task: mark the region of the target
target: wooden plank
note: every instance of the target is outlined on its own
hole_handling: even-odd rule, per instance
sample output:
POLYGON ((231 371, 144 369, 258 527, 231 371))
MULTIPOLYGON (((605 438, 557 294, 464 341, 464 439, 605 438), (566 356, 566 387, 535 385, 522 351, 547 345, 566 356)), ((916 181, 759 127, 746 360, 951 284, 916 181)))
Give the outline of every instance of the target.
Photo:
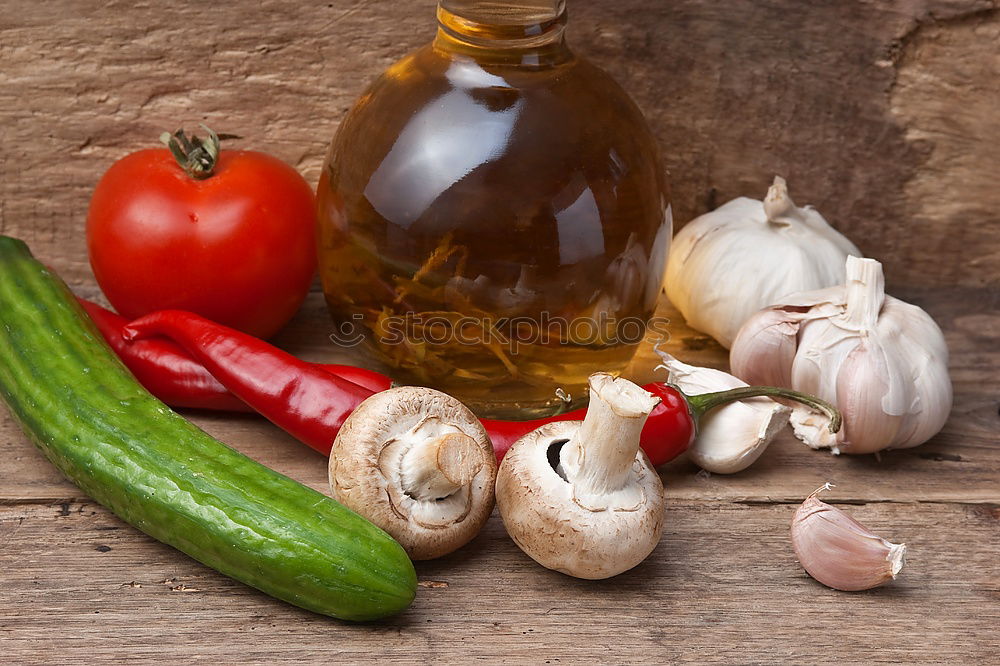
MULTIPOLYGON (((948 501, 1000 503, 1000 446, 1000 415, 997 410, 1000 377, 1000 312, 985 310, 972 314, 985 292, 944 290, 936 293, 922 291, 924 304, 937 318, 945 331, 952 352, 951 367, 956 393, 953 415, 940 434, 921 447, 869 456, 837 456, 810 450, 796 440, 787 429, 752 468, 732 476, 707 475, 683 458, 664 467, 663 476, 674 498, 693 499, 721 498, 744 501, 792 501, 827 481, 838 484, 835 497, 845 501, 948 501)), ((184 414, 213 435, 267 465, 321 491, 326 491, 326 461, 270 424, 252 416, 198 413, 190 410, 184 414)), ((63 479, 31 446, 3 408, 0 420, 0 459, 4 460, 5 483, 0 488, 0 502, 81 498, 78 490, 63 479)), ((298 316, 276 341, 282 347, 311 360, 358 362, 358 358, 331 344, 326 336, 331 324, 319 294, 312 294, 298 316)), ((686 327, 665 299, 657 315, 671 319, 671 339, 663 348, 692 363, 726 369, 726 354, 717 344, 686 327)), ((647 342, 626 374, 640 382, 663 379, 663 371, 655 372, 656 358, 647 342)))
POLYGON ((674 501, 669 506, 663 541, 650 559, 632 571, 603 583, 577 580, 537 567, 506 536, 496 515, 476 541, 454 555, 416 567, 423 582, 414 605, 399 617, 365 626, 341 623, 296 609, 223 577, 126 526, 98 506, 89 503, 0 507, 0 638, 8 664, 124 661, 255 663, 365 662, 390 659, 408 663, 498 662, 507 663, 987 663, 1000 647, 995 627, 1000 618, 1000 586, 993 552, 976 544, 995 543, 1000 509, 954 504, 868 504, 847 509, 883 535, 909 544, 908 562, 898 580, 879 590, 852 594, 830 591, 807 577, 794 558, 787 531, 794 506, 674 501))
MULTIPOLYGON (((571 3, 570 39, 577 51, 610 70, 641 106, 658 138, 674 185, 674 209, 679 224, 737 195, 762 197, 775 172, 788 177, 795 200, 814 204, 868 254, 885 260, 889 285, 935 286, 941 284, 1000 285, 1000 208, 992 175, 1000 169, 1000 153, 991 149, 1000 137, 996 108, 1000 102, 997 0, 907 0, 899 2, 812 3, 806 12, 791 1, 743 2, 618 0, 571 3)), ((161 130, 202 122, 246 137, 241 145, 269 151, 297 166, 314 183, 336 125, 367 84, 393 61, 431 38, 435 29, 432 0, 307 3, 221 1, 213 3, 211 27, 206 25, 202 6, 178 0, 141 4, 92 0, 25 1, 8 2, 0 30, 0 203, 0 231, 24 236, 75 283, 88 277, 82 230, 88 198, 99 174, 124 153, 153 144, 161 130)))

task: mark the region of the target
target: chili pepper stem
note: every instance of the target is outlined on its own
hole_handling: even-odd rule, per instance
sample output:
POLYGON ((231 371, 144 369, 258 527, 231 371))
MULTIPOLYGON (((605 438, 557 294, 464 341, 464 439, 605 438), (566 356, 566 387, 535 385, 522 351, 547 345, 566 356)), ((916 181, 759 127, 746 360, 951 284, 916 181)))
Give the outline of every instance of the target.
POLYGON ((825 414, 830 420, 829 429, 832 434, 839 431, 842 421, 841 413, 835 406, 814 396, 785 388, 766 386, 747 386, 722 391, 691 396, 684 395, 696 421, 705 413, 726 403, 758 397, 783 398, 799 402, 825 414))

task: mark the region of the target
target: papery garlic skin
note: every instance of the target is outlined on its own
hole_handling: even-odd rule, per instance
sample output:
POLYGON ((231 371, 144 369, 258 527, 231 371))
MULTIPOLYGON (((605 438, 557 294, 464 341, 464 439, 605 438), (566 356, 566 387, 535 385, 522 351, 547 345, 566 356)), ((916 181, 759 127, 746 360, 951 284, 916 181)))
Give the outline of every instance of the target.
POLYGON ((844 426, 836 436, 828 432, 824 415, 795 407, 791 419, 796 436, 812 448, 831 448, 835 453, 866 454, 886 449, 916 447, 941 430, 951 410, 952 388, 947 369, 948 353, 943 334, 929 315, 921 309, 885 294, 881 263, 874 260, 851 257, 846 260, 847 285, 791 295, 751 317, 738 334, 729 356, 733 374, 750 383, 771 383, 809 393, 835 404, 843 414, 844 426))
MULTIPOLYGON (((701 468, 712 473, 731 474, 747 468, 758 459, 778 432, 787 425, 791 409, 768 398, 755 398, 733 402, 716 408, 702 416, 698 424, 697 436, 687 451, 689 458, 701 468)), ((657 349, 656 353, 662 358, 662 366, 669 371, 668 382, 688 395, 697 395, 747 386, 744 382, 729 374, 718 370, 688 365, 657 349)))
POLYGON ((797 558, 809 575, 826 586, 843 591, 856 591, 870 589, 884 584, 895 578, 905 563, 906 544, 894 544, 874 533, 843 511, 819 500, 814 492, 800 506, 792 519, 791 538, 797 558))
POLYGON ((741 197, 695 219, 677 233, 673 240, 668 257, 666 280, 667 295, 692 328, 708 334, 726 348, 730 347, 740 327, 751 315, 787 294, 842 284, 844 279, 844 261, 848 255, 862 256, 857 247, 833 228, 811 207, 798 208, 788 196, 785 180, 777 176, 764 201, 741 197))

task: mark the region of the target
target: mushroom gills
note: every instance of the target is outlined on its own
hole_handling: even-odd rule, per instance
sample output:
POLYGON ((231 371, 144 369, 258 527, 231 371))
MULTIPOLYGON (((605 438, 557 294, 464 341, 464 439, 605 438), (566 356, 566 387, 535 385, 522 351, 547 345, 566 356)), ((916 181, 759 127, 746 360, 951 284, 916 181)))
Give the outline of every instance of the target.
POLYGON ((386 442, 379 455, 379 469, 387 481, 386 492, 393 511, 401 518, 430 529, 446 528, 465 519, 470 513, 472 506, 471 484, 484 465, 480 447, 459 429, 443 422, 437 416, 425 416, 407 431, 386 442))
POLYGON ((331 491, 336 498, 383 529, 400 542, 412 559, 431 559, 450 553, 465 544, 477 534, 492 512, 497 464, 491 443, 483 425, 465 405, 447 394, 424 387, 396 387, 373 395, 360 404, 344 423, 334 443, 329 465, 331 491))

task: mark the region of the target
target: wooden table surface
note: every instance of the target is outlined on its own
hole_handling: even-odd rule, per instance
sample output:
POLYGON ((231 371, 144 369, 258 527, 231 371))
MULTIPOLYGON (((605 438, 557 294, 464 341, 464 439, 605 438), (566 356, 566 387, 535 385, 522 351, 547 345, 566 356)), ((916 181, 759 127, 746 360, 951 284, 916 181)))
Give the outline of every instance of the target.
MULTIPOLYGON (((294 608, 233 581, 133 529, 83 495, 40 456, 3 409, 0 425, 0 644, 15 663, 143 660, 269 662, 392 660, 415 662, 491 660, 537 663, 786 663, 991 662, 1000 648, 1000 488, 998 393, 1000 389, 1000 313, 973 313, 982 294, 924 291, 912 298, 934 314, 947 334, 956 396, 953 415, 942 433, 919 448, 862 457, 837 457, 808 449, 785 431, 753 467, 733 476, 707 475, 682 458, 662 470, 669 500, 664 539, 648 560, 633 570, 605 582, 580 581, 540 568, 509 540, 496 514, 472 544, 441 560, 416 564, 421 585, 413 607, 394 619, 366 625, 346 624, 294 608), (844 507, 879 534, 908 545, 907 563, 898 579, 886 587, 862 593, 835 592, 815 582, 797 565, 787 533, 791 516, 805 495, 828 480, 837 485, 823 499, 844 507)), ((243 452, 315 488, 326 491, 326 461, 259 418, 185 413, 200 426, 243 452)), ((319 294, 314 294, 278 343, 310 359, 338 360, 335 350, 323 346, 330 324, 319 294)), ((726 355, 714 343, 684 327, 665 302, 661 314, 675 318, 669 350, 692 362, 724 368, 726 355)), ((636 359, 629 374, 639 381, 662 376, 647 348, 636 359)))
MULTIPOLYGON (((911 0, 837 3, 610 0, 570 0, 570 39, 575 48, 613 73, 648 117, 673 177, 675 216, 679 224, 738 195, 762 197, 775 172, 787 177, 796 202, 813 203, 866 253, 885 262, 888 292, 927 308, 948 336, 955 393, 954 411, 943 432, 919 448, 873 456, 843 458, 809 450, 785 432, 752 468, 732 476, 707 475, 682 458, 663 469, 669 502, 663 541, 646 563, 609 581, 584 582, 539 568, 509 540, 495 515, 477 540, 448 558, 416 565, 422 585, 410 610, 385 622, 357 626, 310 614, 231 581, 124 524, 59 476, 0 407, 0 663, 324 663, 336 661, 567 663, 997 663, 1000 653, 1000 297, 999 78, 1000 1, 996 0, 911 0), (845 507, 884 537, 908 543, 908 561, 898 581, 878 590, 851 594, 832 591, 811 580, 795 561, 787 531, 796 504, 825 481, 837 485, 824 499, 845 507)), ((315 184, 330 135, 366 82, 433 34, 433 0, 220 1, 216 2, 103 0, 9 0, 0 11, 0 232, 21 237, 82 296, 100 297, 86 260, 83 226, 87 201, 98 176, 117 158, 153 143, 160 131, 203 122, 290 162, 315 184)), ((325 489, 326 462, 259 418, 191 413, 185 415, 235 448, 317 489, 325 489)), ((316 292, 277 343, 313 361, 338 358, 326 341, 331 324, 316 292)), ((665 302, 661 314, 674 318, 668 349, 688 362, 725 368, 725 351, 687 328, 665 302)), ((660 376, 646 348, 629 371, 639 381, 660 376)))

